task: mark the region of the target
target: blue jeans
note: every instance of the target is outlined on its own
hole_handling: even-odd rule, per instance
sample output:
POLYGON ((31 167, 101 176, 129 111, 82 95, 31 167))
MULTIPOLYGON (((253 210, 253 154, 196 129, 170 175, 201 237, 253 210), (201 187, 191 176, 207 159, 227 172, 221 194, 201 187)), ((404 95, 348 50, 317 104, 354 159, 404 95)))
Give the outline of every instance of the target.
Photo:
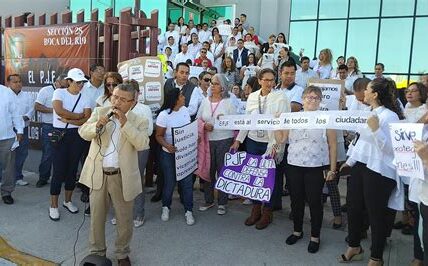
MULTIPOLYGON (((162 206, 170 208, 173 194, 176 182, 175 159, 175 155, 172 153, 168 153, 161 149, 160 154, 160 163, 161 169, 163 173, 164 179, 164 183, 162 195, 162 206)), ((193 182, 192 175, 188 175, 188 176, 178 182, 178 184, 181 188, 182 203, 183 203, 185 211, 192 211, 193 205, 193 182)))
POLYGON ((48 136, 48 134, 52 132, 53 128, 52 124, 44 123, 41 124, 42 134, 42 154, 41 161, 39 167, 39 180, 41 180, 48 181, 51 175, 52 163, 52 146, 48 136))
POLYGON ((23 138, 19 143, 19 147, 16 148, 15 167, 15 180, 23 179, 23 175, 22 172, 23 166, 28 155, 29 144, 28 131, 28 127, 25 127, 23 133, 23 138))

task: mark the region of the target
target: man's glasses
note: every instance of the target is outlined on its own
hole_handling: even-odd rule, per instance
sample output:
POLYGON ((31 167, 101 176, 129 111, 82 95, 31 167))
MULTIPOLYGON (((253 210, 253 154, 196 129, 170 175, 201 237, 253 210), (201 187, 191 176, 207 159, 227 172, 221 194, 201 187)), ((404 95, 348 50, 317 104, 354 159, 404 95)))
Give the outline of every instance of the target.
POLYGON ((134 101, 134 99, 129 100, 129 99, 124 98, 113 94, 112 96, 111 94, 111 99, 115 101, 118 101, 122 103, 126 103, 134 101))

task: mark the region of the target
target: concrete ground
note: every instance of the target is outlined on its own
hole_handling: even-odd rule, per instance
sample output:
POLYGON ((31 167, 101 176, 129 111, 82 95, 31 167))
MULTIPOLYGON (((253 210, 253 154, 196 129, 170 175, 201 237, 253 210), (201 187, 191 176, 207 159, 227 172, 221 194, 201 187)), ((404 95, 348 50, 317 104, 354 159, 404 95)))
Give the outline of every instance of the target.
MULTIPOLYGON (((259 231, 252 227, 248 227, 243 224, 252 207, 243 205, 238 201, 231 201, 228 206, 228 213, 224 216, 217 215, 215 207, 203 213, 197 210, 199 205, 203 203, 203 194, 195 189, 194 194, 194 215, 197 223, 192 227, 185 224, 183 209, 175 193, 169 222, 160 221, 161 203, 150 203, 150 195, 146 195, 146 222, 142 227, 135 229, 131 246, 131 262, 135 265, 318 265, 337 265, 337 258, 346 248, 345 238, 347 234, 345 230, 331 230, 332 216, 329 201, 325 206, 324 220, 321 235, 321 245, 318 253, 312 255, 306 251, 310 232, 309 219, 309 209, 306 210, 304 230, 305 234, 304 238, 293 246, 286 246, 285 239, 292 231, 292 223, 288 218, 289 210, 289 197, 283 197, 284 210, 274 212, 274 221, 267 229, 259 231)), ((36 173, 40 155, 39 151, 31 151, 26 163, 25 179, 31 183, 25 187, 17 187, 13 195, 16 201, 15 205, 7 206, 0 201, 0 236, 6 239, 9 244, 22 251, 63 265, 74 265, 74 243, 77 265, 88 253, 89 218, 83 216, 84 205, 79 200, 80 192, 75 193, 73 200, 81 210, 78 214, 71 214, 60 206, 61 220, 53 223, 48 217, 49 197, 49 186, 36 189, 35 184, 38 177, 36 173), (81 225, 81 229, 76 243, 78 230, 81 225)), ((384 255, 385 265, 408 265, 412 258, 413 242, 411 236, 405 236, 395 229, 389 240, 384 255)), ((106 228, 106 237, 108 248, 108 257, 114 259, 115 228, 108 220, 106 228)), ((365 251, 365 260, 352 265, 366 265, 369 255, 370 242, 366 239, 362 244, 365 251)), ((0 258, 0 265, 12 265, 5 261, 0 258)), ((344 191, 345 180, 341 184, 341 191, 344 191)))

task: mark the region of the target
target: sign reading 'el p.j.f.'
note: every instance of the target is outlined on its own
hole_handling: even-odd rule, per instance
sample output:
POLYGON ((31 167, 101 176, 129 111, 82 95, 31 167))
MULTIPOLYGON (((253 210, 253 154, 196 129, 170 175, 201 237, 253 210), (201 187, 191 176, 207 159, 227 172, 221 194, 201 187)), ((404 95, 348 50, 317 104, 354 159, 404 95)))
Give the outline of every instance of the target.
POLYGON ((261 156, 249 154, 245 152, 238 152, 233 154, 229 152, 225 154, 224 164, 215 186, 217 189, 226 193, 240 196, 259 201, 269 202, 273 191, 275 178, 275 160, 261 156))
POLYGON ((16 73, 21 75, 23 86, 28 87, 42 87, 52 83, 58 75, 65 73, 71 68, 75 67, 80 68, 87 73, 89 69, 90 49, 90 23, 80 23, 78 24, 68 24, 48 26, 32 27, 6 28, 4 33, 5 39, 5 74, 7 75, 16 73))

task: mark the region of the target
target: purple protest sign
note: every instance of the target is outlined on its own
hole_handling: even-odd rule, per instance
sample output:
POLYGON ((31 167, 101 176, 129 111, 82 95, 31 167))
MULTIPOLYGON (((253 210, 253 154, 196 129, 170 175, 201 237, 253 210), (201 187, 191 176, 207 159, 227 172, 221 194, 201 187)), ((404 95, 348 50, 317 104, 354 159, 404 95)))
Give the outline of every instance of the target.
POLYGON ((261 156, 249 154, 245 152, 238 152, 236 153, 225 153, 224 165, 215 184, 215 188, 228 194, 236 195, 259 201, 269 202, 273 191, 275 179, 275 160, 261 156))

